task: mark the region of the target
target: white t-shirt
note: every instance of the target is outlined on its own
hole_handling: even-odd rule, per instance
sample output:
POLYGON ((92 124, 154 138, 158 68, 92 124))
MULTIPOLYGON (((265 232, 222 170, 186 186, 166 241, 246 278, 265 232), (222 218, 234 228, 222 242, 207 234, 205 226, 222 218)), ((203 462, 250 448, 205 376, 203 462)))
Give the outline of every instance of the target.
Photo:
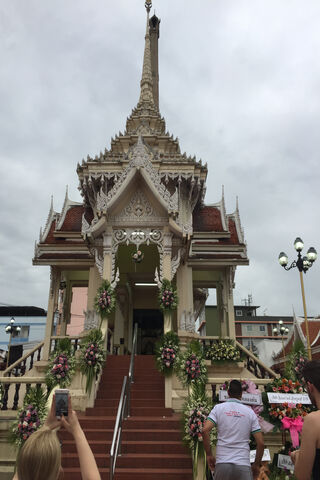
POLYGON ((243 465, 250 466, 250 450, 249 448, 250 434, 255 433, 260 431, 260 426, 256 415, 252 409, 241 402, 241 401, 234 398, 230 398, 226 402, 216 405, 210 413, 208 419, 216 425, 218 430, 218 438, 216 450, 216 463, 230 463, 238 465, 243 465))

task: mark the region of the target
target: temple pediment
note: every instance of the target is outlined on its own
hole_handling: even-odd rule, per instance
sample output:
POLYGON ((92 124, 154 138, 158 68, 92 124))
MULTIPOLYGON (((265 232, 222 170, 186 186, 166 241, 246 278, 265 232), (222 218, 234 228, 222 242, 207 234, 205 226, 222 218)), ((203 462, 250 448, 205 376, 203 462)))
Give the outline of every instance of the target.
POLYGON ((160 176, 153 165, 151 160, 152 154, 143 141, 140 135, 135 146, 130 149, 128 153, 129 164, 124 170, 111 190, 106 194, 102 189, 97 195, 97 203, 96 207, 98 213, 107 213, 120 199, 122 195, 126 195, 131 183, 135 181, 135 177, 139 174, 162 207, 166 209, 169 215, 178 213, 178 194, 176 188, 172 195, 162 182, 160 176))

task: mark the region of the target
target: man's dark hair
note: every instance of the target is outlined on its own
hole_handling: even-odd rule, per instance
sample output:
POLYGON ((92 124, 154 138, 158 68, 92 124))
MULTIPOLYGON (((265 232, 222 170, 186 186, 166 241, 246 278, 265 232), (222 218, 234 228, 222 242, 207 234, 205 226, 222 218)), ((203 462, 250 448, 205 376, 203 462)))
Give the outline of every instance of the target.
POLYGON ((309 382, 314 385, 319 392, 320 392, 320 360, 315 360, 311 361, 308 361, 305 365, 302 370, 302 375, 305 381, 305 382, 309 382))
POLYGON ((228 391, 229 397, 233 398, 235 397, 240 398, 242 394, 242 386, 240 381, 236 380, 232 380, 229 385, 228 391))

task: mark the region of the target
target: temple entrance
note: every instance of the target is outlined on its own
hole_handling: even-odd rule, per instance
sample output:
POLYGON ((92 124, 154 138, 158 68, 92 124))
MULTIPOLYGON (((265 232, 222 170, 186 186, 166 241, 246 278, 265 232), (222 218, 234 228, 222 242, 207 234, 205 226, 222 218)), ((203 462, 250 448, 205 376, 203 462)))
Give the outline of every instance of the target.
POLYGON ((163 333, 163 316, 162 312, 156 309, 133 309, 133 325, 138 322, 138 329, 137 352, 138 354, 153 355, 155 352, 155 343, 160 337, 163 333))

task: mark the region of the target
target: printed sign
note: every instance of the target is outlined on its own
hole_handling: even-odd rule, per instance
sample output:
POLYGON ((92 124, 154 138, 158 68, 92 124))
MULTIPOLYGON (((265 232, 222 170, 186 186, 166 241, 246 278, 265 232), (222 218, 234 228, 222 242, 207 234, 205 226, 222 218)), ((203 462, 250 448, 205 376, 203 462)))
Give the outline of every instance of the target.
MULTIPOLYGON (((263 456, 261 461, 266 461, 270 462, 271 460, 270 452, 269 449, 264 449, 264 451, 263 456)), ((250 453, 250 463, 253 463, 255 461, 256 451, 257 450, 251 450, 250 453)))
MULTIPOLYGON (((255 394, 243 393, 242 395, 241 402, 248 405, 262 405, 261 394, 255 394)), ((224 401, 228 400, 229 398, 227 391, 228 390, 219 390, 219 401, 223 402, 224 401)))
POLYGON ((294 465, 289 455, 286 455, 278 454, 278 462, 277 464, 278 468, 283 469, 294 471, 294 465))
POLYGON ((267 392, 269 403, 290 403, 299 404, 297 403, 304 404, 311 404, 310 398, 309 398, 308 394, 304 393, 298 394, 283 393, 271 392, 267 392))

